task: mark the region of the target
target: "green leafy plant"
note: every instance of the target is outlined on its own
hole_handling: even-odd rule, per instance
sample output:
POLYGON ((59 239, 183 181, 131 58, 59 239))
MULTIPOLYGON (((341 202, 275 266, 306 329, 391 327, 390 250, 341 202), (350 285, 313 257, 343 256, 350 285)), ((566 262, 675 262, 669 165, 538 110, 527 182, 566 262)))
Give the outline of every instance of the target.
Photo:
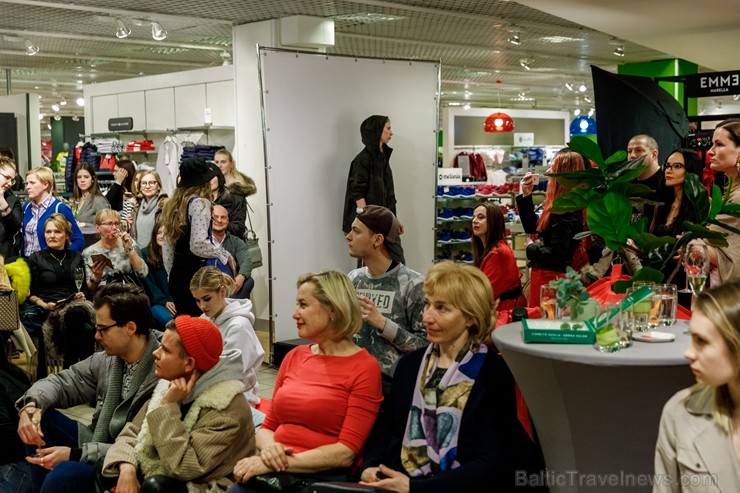
POLYGON ((550 174, 571 190, 553 201, 552 212, 561 213, 585 209, 588 231, 580 233, 579 237, 594 235, 602 238, 607 247, 613 251, 623 250, 633 253, 648 265, 634 273, 632 281, 615 283, 615 292, 622 292, 635 280, 662 282, 664 277, 661 271, 685 244, 694 239, 702 239, 712 246, 721 247, 727 246, 726 233, 708 229, 709 223, 740 235, 740 231, 717 220, 717 215, 724 214, 740 218, 740 204, 729 203, 729 186, 725 193, 717 186, 713 184, 710 203, 708 195, 698 176, 687 173, 684 186, 684 196, 695 206, 696 222, 684 221, 686 232, 679 238, 665 236, 659 237, 647 232, 648 218, 643 217, 634 221, 632 211, 633 204, 641 203, 661 204, 646 198, 653 191, 645 185, 633 182, 647 169, 642 157, 628 161, 626 151, 618 151, 605 160, 598 145, 588 138, 575 135, 568 144, 569 148, 580 153, 595 163, 596 167, 589 167, 583 171, 550 174))
POLYGON ((566 269, 565 277, 555 279, 550 281, 549 286, 557 290, 557 303, 560 308, 570 307, 571 313, 571 318, 577 318, 583 311, 581 304, 589 299, 589 294, 582 283, 580 274, 569 265, 566 269))

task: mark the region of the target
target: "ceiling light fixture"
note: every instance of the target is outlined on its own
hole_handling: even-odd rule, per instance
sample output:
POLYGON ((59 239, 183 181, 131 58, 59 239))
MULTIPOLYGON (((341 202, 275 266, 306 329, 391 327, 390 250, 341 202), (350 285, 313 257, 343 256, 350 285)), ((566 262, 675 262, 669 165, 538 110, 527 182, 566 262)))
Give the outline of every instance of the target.
POLYGON ((40 113, 39 116, 39 120, 43 120, 45 116, 43 113, 40 113))
POLYGON ((570 83, 565 83, 564 85, 567 90, 572 91, 573 91, 573 85, 570 83))
POLYGON ((588 115, 589 117, 593 117, 593 116, 595 112, 595 111, 592 107, 590 110, 589 108, 588 115))
POLYGON ((733 101, 738 101, 740 98, 740 94, 736 94, 732 96, 733 101))
POLYGON ((590 98, 586 96, 582 99, 584 99, 584 101, 588 103, 592 103, 592 102, 591 98, 590 98))
POLYGON ((55 103, 51 105, 51 109, 55 112, 58 112, 60 109, 59 105, 55 103))
POLYGON ((119 17, 116 21, 117 30, 115 34, 118 39, 124 39, 128 37, 131 33, 131 29, 126 26, 122 20, 119 17))
MULTIPOLYGON (((513 120, 508 114, 504 113, 499 110, 499 111, 493 113, 487 117, 484 123, 484 131, 488 133, 504 133, 513 132, 515 128, 513 120)), ((500 108, 500 90, 498 95, 499 103, 500 108)))
POLYGON ((582 92, 586 92, 587 88, 588 87, 584 84, 586 83, 581 83, 578 88, 578 91, 584 93, 582 92))
POLYGON ((66 98, 65 98, 62 96, 58 104, 61 106, 65 106, 67 103, 66 98))
POLYGON ((507 39, 508 42, 512 44, 517 46, 521 45, 521 39, 519 35, 515 34, 507 39))
POLYGON ((85 102, 84 98, 80 97, 78 98, 77 98, 76 102, 78 106, 83 107, 85 106, 85 102))
POLYGON ((465 110, 469 110, 471 107, 472 106, 468 103, 467 103, 463 105, 463 109, 465 110))
POLYGON ((624 47, 625 46, 621 45, 615 48, 613 52, 614 55, 619 57, 623 57, 625 56, 624 47))
POLYGON ((152 38, 157 41, 164 41, 167 37, 167 31, 163 28, 161 24, 155 21, 151 21, 152 34, 152 38))
POLYGON ((32 56, 38 53, 39 51, 39 47, 29 40, 26 40, 25 43, 26 49, 26 53, 28 56, 32 56))
POLYGON ((580 109, 576 109, 576 111, 575 109, 573 113, 574 115, 575 116, 579 116, 581 112, 581 110, 580 109))
POLYGON ((525 59, 520 59, 519 64, 520 62, 520 66, 526 70, 531 70, 530 64, 532 63, 532 59, 530 58, 523 58, 525 59))
POLYGON ((577 116, 571 123, 569 129, 571 134, 578 134, 582 135, 587 134, 596 134, 596 120, 589 116, 577 116))

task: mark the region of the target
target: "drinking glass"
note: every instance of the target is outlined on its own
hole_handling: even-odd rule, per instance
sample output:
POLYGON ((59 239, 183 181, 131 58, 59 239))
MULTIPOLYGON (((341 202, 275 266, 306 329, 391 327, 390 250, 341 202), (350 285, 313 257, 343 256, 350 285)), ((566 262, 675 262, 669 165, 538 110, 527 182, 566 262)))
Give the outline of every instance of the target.
POLYGON ((689 243, 686 248, 683 258, 683 263, 688 283, 692 292, 693 296, 698 296, 703 290, 705 285, 710 264, 708 248, 704 243, 689 243))
POLYGON ((661 300, 661 307, 660 314, 661 324, 668 326, 674 325, 676 323, 677 301, 677 286, 672 284, 661 284, 658 289, 661 300))
POLYGON ((613 352, 632 346, 632 330, 630 326, 627 312, 622 310, 619 302, 607 302, 602 307, 602 312, 599 318, 599 325, 603 325, 604 330, 597 330, 596 338, 594 348, 601 352, 613 352))
POLYGON ((75 282, 78 292, 80 291, 84 280, 84 269, 81 267, 76 267, 74 273, 74 278, 75 282))
POLYGON ((541 286, 540 287, 540 306, 542 314, 542 318, 545 319, 555 320, 561 318, 561 311, 557 304, 557 289, 546 284, 541 286))
MULTIPOLYGON (((651 316, 658 313, 660 300, 656 298, 654 291, 653 294, 629 307, 629 315, 630 323, 633 331, 640 332, 646 331, 650 329, 651 320, 651 316)), ((627 295, 631 295, 638 290, 644 287, 648 287, 654 290, 654 286, 633 286, 627 290, 627 295)), ((652 322, 654 325, 657 318, 653 316, 652 322)))
MULTIPOLYGON (((23 405, 23 409, 29 419, 33 425, 37 428, 40 424, 42 413, 38 407, 34 407, 32 412, 28 406, 33 403, 36 403, 39 399, 35 397, 29 396, 24 396, 22 401, 23 405)), ((41 397, 43 395, 43 391, 38 391, 38 397, 41 397)))

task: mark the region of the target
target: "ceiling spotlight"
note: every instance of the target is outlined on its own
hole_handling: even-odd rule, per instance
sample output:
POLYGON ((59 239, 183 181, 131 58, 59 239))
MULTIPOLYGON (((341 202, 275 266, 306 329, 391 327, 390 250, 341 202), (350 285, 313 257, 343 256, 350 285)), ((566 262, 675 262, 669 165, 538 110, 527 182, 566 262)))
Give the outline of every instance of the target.
POLYGON ((594 115, 595 111, 592 107, 588 112, 588 116, 591 117, 594 115))
POLYGON ((38 53, 39 49, 39 47, 29 40, 25 41, 26 50, 26 54, 30 56, 32 56, 38 53))
POLYGON ((526 70, 531 70, 530 65, 532 62, 532 60, 528 58, 523 58, 525 59, 520 59, 519 64, 520 62, 520 66, 526 70))
POLYGON ((581 92, 586 92, 587 88, 587 86, 583 83, 582 82, 578 88, 578 91, 581 92))
POLYGON ((55 103, 51 105, 51 109, 55 112, 58 112, 60 109, 59 105, 55 103))
POLYGON ((585 102, 589 103, 593 103, 592 102, 591 98, 590 98, 586 96, 586 97, 583 98, 585 102))
POLYGON ((581 112, 581 110, 580 109, 576 109, 576 111, 575 109, 573 113, 574 115, 575 116, 579 116, 581 112))
POLYGON ((508 42, 514 45, 519 46, 521 43, 521 39, 519 35, 515 34, 507 39, 508 42))
POLYGON ((50 130, 51 130, 52 127, 51 124, 47 124, 47 129, 50 130))
POLYGON ((740 98, 740 94, 736 94, 732 96, 733 101, 738 101, 740 98))
POLYGON ((61 99, 58 104, 61 106, 65 106, 67 103, 66 99, 62 96, 61 99))
POLYGON ((80 120, 79 116, 75 115, 71 118, 73 119, 71 120, 76 122, 80 120))
POLYGON ((43 120, 45 116, 43 113, 40 113, 39 116, 39 120, 43 120))
POLYGON ((469 110, 471 107, 472 106, 468 103, 467 103, 463 105, 463 109, 465 110, 469 110))
POLYGON ((625 57, 624 46, 620 45, 621 46, 616 47, 613 52, 614 55, 620 57, 625 57))
POLYGON ((56 115, 52 118, 54 118, 54 120, 59 121, 61 120, 61 116, 60 115, 56 115))
POLYGON ((83 107, 85 105, 85 101, 84 98, 80 97, 78 98, 77 98, 76 102, 78 106, 83 107))
POLYGON ((127 38, 131 34, 131 30, 125 25, 123 21, 119 18, 120 19, 116 19, 116 24, 117 28, 115 34, 117 38, 122 39, 127 38))
POLYGON ((155 21, 151 21, 152 33, 152 37, 154 40, 161 41, 165 40, 167 37, 167 32, 162 26, 162 25, 155 21))
POLYGON ((228 51, 224 50, 218 55, 221 57, 222 61, 222 65, 226 66, 230 64, 231 56, 231 55, 228 51))
POLYGON ((573 91, 573 85, 570 83, 565 83, 565 88, 570 91, 573 91))

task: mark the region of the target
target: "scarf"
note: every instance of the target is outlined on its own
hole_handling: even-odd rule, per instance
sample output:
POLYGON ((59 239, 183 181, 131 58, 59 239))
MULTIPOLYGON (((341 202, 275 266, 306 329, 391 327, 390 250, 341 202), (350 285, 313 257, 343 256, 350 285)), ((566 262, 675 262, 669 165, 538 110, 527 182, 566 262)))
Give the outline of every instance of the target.
POLYGON ((456 461, 459 430, 463 412, 472 388, 486 358, 487 348, 485 344, 473 349, 469 341, 458 354, 455 361, 445 370, 437 368, 439 353, 439 346, 431 343, 426 350, 413 393, 411 406, 402 443, 401 455, 402 465, 412 478, 432 475, 445 470, 457 468, 460 464, 456 461))
POLYGON ((151 240, 154 226, 156 219, 156 213, 160 197, 158 194, 148 201, 144 199, 140 202, 139 209, 136 216, 136 237, 135 239, 140 246, 148 246, 151 240))
POLYGON ((147 347, 133 376, 128 396, 121 396, 124 367, 124 361, 117 357, 112 358, 106 377, 107 381, 107 387, 100 414, 90 441, 104 443, 113 443, 118 434, 129 419, 128 413, 136 395, 153 369, 154 359, 152 353, 160 344, 154 334, 149 333, 147 347), (123 403, 131 401, 128 408, 124 407, 119 408, 123 403))

